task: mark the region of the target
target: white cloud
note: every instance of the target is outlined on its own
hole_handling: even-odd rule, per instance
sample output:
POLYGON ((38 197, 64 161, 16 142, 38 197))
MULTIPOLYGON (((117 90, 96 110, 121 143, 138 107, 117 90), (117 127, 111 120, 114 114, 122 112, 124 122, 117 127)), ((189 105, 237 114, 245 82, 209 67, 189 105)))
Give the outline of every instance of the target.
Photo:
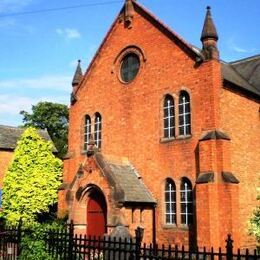
POLYGON ((33 1, 31 0, 0 0, 0 13, 2 13, 15 12, 20 10, 31 3, 33 1))
POLYGON ((12 95, 8 94, 2 94, 4 95, 0 95, 0 124, 17 125, 18 125, 22 123, 22 116, 19 115, 20 111, 24 110, 28 112, 31 112, 32 105, 36 105, 38 102, 43 101, 55 102, 65 104, 67 105, 69 102, 69 96, 60 96, 54 97, 56 96, 34 97, 34 98, 27 96, 12 95))
POLYGON ((43 76, 36 78, 18 79, 4 80, 0 81, 0 88, 1 90, 6 89, 17 89, 21 88, 26 89, 46 89, 59 90, 69 92, 71 91, 71 84, 72 78, 71 76, 57 75, 46 75, 48 76, 43 76))
POLYGON ((5 95, 0 95, 0 114, 5 115, 17 115, 22 110, 27 110, 31 108, 31 103, 32 105, 35 101, 34 99, 27 97, 19 96, 15 96, 7 94, 3 94, 5 95))
POLYGON ((56 31, 57 34, 66 38, 67 39, 76 39, 81 38, 81 36, 80 32, 76 29, 71 28, 67 28, 63 29, 57 28, 56 31))
POLYGON ((257 48, 243 48, 237 45, 231 37, 228 41, 228 45, 229 49, 231 49, 233 51, 240 53, 249 53, 249 54, 260 50, 256 49, 257 48))

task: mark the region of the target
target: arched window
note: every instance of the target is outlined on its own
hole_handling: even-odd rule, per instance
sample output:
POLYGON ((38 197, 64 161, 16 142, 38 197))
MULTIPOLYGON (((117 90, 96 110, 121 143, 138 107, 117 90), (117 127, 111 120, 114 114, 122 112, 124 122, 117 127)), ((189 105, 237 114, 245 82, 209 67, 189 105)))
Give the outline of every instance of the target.
POLYGON ((181 224, 188 225, 192 224, 193 214, 193 195, 191 182, 186 178, 182 178, 181 185, 180 195, 181 211, 181 224))
POLYGON ((89 115, 85 115, 84 130, 84 150, 87 150, 87 147, 89 143, 91 134, 91 119, 89 115))
POLYGON ((165 184, 165 223, 168 224, 176 224, 176 187, 174 181, 168 178, 167 177, 165 184))
POLYGON ((179 135, 190 135, 191 133, 191 121, 190 104, 190 99, 189 94, 185 91, 181 91, 179 98, 179 135))
POLYGON ((172 96, 168 95, 167 94, 164 100, 164 137, 167 138, 175 137, 175 121, 174 104, 174 100, 172 96))
POLYGON ((101 139, 102 123, 102 119, 100 114, 98 113, 96 113, 95 116, 94 132, 94 136, 95 144, 98 148, 101 148, 101 139))

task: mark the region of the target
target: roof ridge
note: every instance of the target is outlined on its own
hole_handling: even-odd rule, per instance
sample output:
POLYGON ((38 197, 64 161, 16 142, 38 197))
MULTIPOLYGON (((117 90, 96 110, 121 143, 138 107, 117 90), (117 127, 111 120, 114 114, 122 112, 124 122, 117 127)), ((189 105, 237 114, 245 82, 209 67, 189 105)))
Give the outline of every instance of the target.
POLYGON ((251 60, 253 60, 259 58, 260 58, 260 54, 258 54, 248 57, 233 61, 227 63, 231 64, 229 65, 234 65, 240 63, 247 62, 251 60))
POLYGON ((12 128, 17 129, 22 129, 22 127, 16 126, 4 125, 0 124, 0 127, 12 128))

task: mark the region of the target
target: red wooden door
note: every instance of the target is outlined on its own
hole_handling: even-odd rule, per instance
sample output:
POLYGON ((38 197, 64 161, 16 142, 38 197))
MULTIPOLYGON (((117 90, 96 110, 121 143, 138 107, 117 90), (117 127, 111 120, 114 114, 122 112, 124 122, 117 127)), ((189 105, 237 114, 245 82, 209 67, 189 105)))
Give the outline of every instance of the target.
POLYGON ((87 206, 87 235, 96 236, 103 236, 106 232, 106 204, 105 199, 102 193, 97 191, 95 191, 90 194, 87 206))

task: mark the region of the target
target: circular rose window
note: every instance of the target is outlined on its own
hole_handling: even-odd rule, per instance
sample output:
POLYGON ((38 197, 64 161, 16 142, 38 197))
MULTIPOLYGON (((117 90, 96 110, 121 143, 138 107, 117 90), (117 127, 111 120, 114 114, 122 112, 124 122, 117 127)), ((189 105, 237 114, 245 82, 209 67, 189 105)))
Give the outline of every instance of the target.
POLYGON ((133 80, 136 76, 139 70, 140 66, 140 61, 138 55, 137 55, 133 53, 128 53, 122 60, 120 72, 121 80, 127 83, 133 80))

